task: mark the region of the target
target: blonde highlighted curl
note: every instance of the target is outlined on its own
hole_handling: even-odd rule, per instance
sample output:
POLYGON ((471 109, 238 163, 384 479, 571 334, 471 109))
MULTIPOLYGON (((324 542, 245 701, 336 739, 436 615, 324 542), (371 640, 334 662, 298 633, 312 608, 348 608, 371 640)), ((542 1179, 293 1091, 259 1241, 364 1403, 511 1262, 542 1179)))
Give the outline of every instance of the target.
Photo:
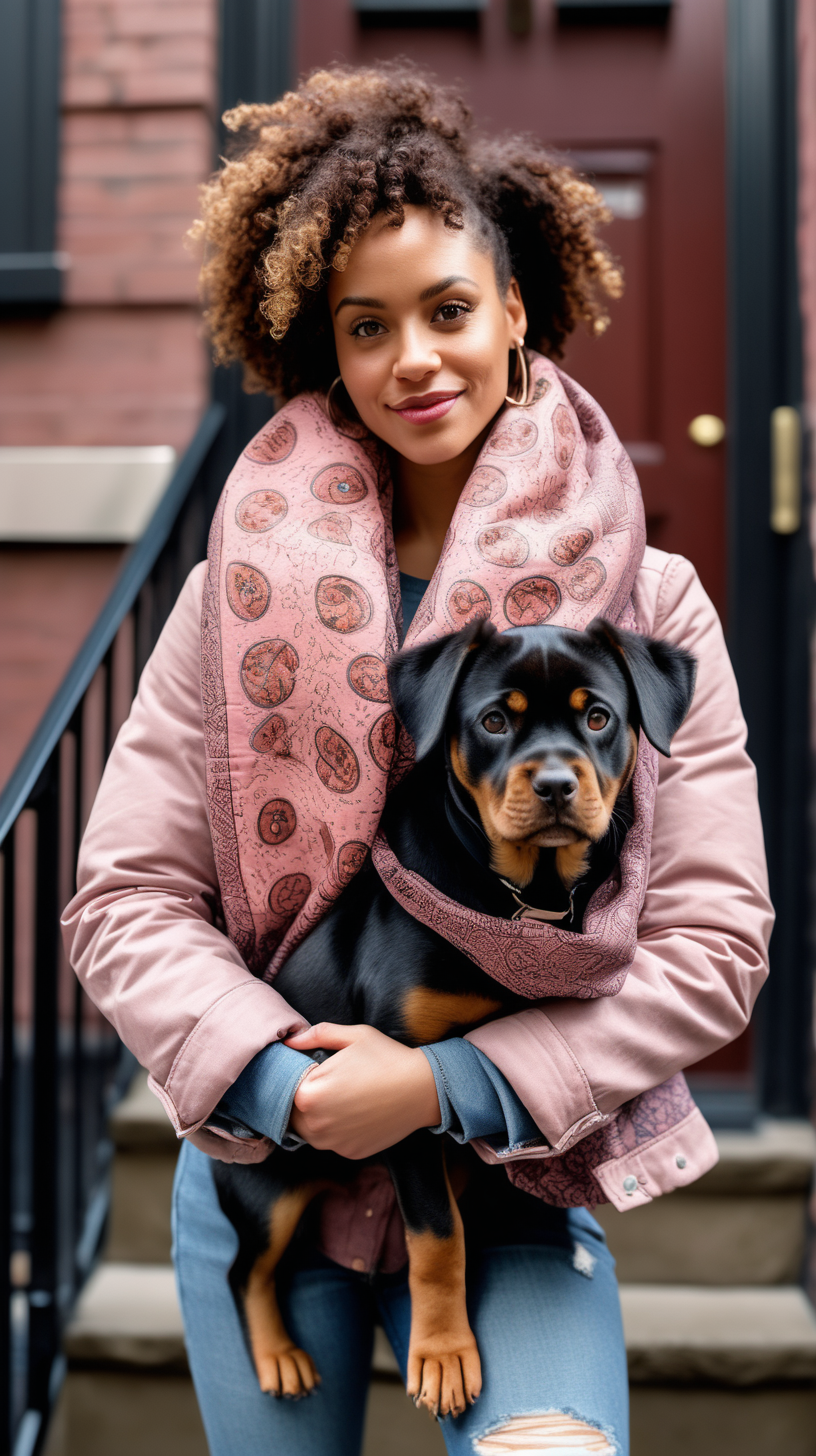
POLYGON ((290 397, 305 389, 325 390, 338 372, 325 291, 329 267, 343 271, 354 243, 377 213, 387 213, 400 223, 405 205, 430 206, 451 228, 473 228, 481 247, 492 254, 500 290, 516 276, 528 314, 528 343, 549 355, 558 355, 565 339, 579 323, 600 334, 609 322, 602 298, 621 295, 622 275, 597 231, 610 217, 598 192, 530 137, 480 137, 462 99, 408 62, 361 69, 341 67, 317 71, 274 104, 241 105, 226 113, 224 123, 236 139, 229 158, 202 191, 202 216, 190 232, 205 243, 201 280, 206 323, 217 363, 243 363, 246 388, 290 397))

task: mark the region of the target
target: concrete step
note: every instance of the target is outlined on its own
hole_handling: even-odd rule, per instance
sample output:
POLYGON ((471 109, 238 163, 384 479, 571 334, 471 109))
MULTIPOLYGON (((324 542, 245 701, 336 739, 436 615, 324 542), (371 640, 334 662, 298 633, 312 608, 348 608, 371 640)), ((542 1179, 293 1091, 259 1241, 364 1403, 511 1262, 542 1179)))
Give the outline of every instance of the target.
MULTIPOLYGON (((709 1287, 621 1286, 621 1301, 632 1384, 716 1384, 739 1387, 782 1382, 816 1382, 816 1314, 798 1287, 713 1289, 709 1287)), ((87 1286, 66 1335, 66 1352, 70 1363, 159 1370, 176 1373, 186 1370, 182 1321, 171 1267, 101 1264, 87 1286)), ((378 1373, 398 1376, 397 1364, 380 1330, 373 1367, 378 1373)))
MULTIPOLYGON (((596 1211, 616 1258, 621 1282, 725 1286, 788 1284, 799 1280, 804 1253, 807 1197, 816 1164, 816 1133, 810 1123, 764 1120, 755 1131, 718 1133, 720 1164, 691 1187, 624 1214, 607 1205, 596 1211)), ((147 1089, 145 1074, 140 1074, 112 1118, 111 1131, 118 1151, 114 1162, 111 1222, 106 1257, 115 1262, 163 1263, 169 1261, 171 1188, 179 1143, 158 1099, 147 1089)))
POLYGON ((106 1256, 111 1261, 156 1264, 169 1262, 171 1245, 170 1218, 172 1187, 179 1146, 179 1142, 159 1100, 148 1090, 146 1073, 140 1072, 135 1078, 125 1098, 119 1103, 110 1120, 110 1131, 116 1150, 112 1175, 111 1206, 106 1256))
MULTIPOLYGON (((686 1456, 693 1443, 696 1456, 811 1456, 816 1452, 816 1316, 799 1288, 733 1289, 624 1286, 621 1294, 632 1390, 632 1456, 686 1456)), ((70 1370, 43 1456, 137 1456, 149 1449, 152 1456, 205 1456, 206 1446, 185 1365, 183 1334, 172 1271, 166 1267, 107 1265, 100 1266, 88 1285, 66 1339, 70 1370)), ((444 1448, 439 1431, 405 1399, 394 1357, 382 1332, 378 1330, 364 1456, 442 1456, 444 1448)))

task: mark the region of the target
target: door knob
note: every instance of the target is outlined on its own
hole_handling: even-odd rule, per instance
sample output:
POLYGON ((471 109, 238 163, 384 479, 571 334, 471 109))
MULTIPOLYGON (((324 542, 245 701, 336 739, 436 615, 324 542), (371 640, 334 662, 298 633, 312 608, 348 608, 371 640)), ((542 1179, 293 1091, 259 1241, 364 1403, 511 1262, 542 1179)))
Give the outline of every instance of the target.
POLYGON ((724 421, 715 415, 711 414, 700 414, 691 421, 688 427, 688 434, 694 443, 700 446, 709 448, 720 444, 725 437, 726 429, 724 421))

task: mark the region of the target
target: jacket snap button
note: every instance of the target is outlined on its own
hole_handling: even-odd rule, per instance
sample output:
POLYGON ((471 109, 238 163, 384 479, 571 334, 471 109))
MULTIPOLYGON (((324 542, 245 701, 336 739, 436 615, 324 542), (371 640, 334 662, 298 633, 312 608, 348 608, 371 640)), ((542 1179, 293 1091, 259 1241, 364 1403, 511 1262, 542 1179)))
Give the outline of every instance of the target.
POLYGON ((357 1272, 364 1272, 366 1268, 365 1261, 359 1257, 355 1257, 352 1262, 352 1269, 357 1272))
POLYGON ((629 1175, 623 1179, 623 1189, 630 1197, 638 1187, 638 1179, 633 1175, 629 1175))
POLYGON ((687 1165, 687 1160, 685 1156, 681 1154, 677 1154, 675 1159, 676 1165, 680 1170, 684 1169, 687 1165))

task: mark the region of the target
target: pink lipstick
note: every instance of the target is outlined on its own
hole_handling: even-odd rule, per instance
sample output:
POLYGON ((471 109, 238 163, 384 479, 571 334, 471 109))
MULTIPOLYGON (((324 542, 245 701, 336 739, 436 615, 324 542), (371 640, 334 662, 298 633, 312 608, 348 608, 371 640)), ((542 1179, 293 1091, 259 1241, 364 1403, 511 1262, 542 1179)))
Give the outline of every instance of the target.
POLYGON ((397 406, 387 406, 410 423, 421 424, 437 420, 445 416, 450 410, 463 391, 454 392, 432 392, 419 396, 410 397, 397 406))

